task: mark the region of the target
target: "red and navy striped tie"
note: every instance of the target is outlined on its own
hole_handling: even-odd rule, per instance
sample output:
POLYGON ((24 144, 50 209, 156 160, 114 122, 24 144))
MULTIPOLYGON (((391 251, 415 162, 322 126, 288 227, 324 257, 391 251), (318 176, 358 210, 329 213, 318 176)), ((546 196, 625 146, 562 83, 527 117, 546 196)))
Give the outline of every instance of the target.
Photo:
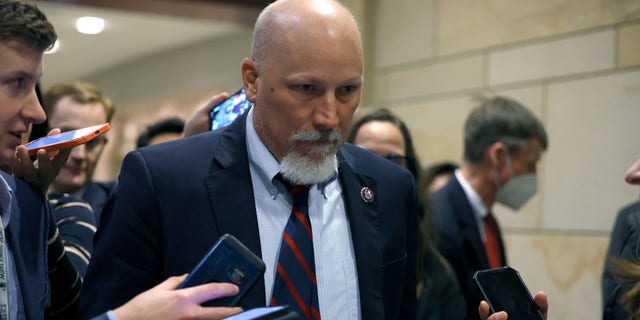
POLYGON ((282 178, 283 183, 293 198, 293 205, 292 212, 283 232, 274 285, 270 305, 288 305, 291 310, 296 311, 304 319, 320 319, 318 299, 311 225, 308 212, 308 202, 309 186, 293 186, 282 178))

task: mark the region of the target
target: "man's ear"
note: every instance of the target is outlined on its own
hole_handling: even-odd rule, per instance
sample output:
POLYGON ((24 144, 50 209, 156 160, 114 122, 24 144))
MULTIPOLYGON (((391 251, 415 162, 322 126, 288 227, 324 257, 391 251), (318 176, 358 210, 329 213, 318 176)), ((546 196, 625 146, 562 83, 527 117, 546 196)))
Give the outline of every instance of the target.
POLYGON ((499 171, 506 165, 507 147, 503 142, 497 141, 492 144, 487 150, 485 157, 487 157, 488 161, 499 171))
POLYGON ((257 70, 256 63, 253 59, 245 58, 242 63, 242 67, 241 71, 242 73, 242 77, 245 89, 247 98, 250 102, 254 103, 257 95, 258 78, 258 74, 257 70))

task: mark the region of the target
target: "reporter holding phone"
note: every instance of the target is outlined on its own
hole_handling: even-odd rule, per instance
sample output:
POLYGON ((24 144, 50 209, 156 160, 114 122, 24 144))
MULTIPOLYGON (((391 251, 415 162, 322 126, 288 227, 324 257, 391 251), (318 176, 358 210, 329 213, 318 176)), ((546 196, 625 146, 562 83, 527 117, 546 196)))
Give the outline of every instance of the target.
MULTIPOLYGON (((490 314, 490 309, 488 303, 482 300, 478 308, 478 312, 482 320, 505 320, 509 319, 507 313, 503 311, 499 311, 493 314, 490 314)), ((545 292, 539 291, 534 296, 534 300, 536 304, 542 313, 545 320, 547 319, 548 303, 547 296, 545 292)), ((519 320, 517 319, 511 319, 514 320, 519 320)))
MULTIPOLYGON (((49 208, 43 195, 52 179, 67 159, 69 150, 60 152, 51 159, 49 154, 43 150, 38 152, 36 163, 32 162, 25 147, 18 147, 21 143, 20 135, 26 133, 30 124, 44 122, 46 116, 36 96, 35 87, 42 74, 42 58, 44 50, 52 46, 57 37, 53 27, 42 12, 32 3, 21 0, 1 0, 0 8, 0 127, 4 129, 0 133, 0 214, 4 241, 0 241, 0 249, 7 254, 0 256, 0 268, 6 277, 0 281, 3 287, 1 309, 11 319, 45 319, 45 310, 52 306, 48 303, 57 289, 53 277, 70 277, 58 279, 63 284, 78 282, 77 276, 73 271, 47 275, 49 269, 62 269, 61 263, 69 263, 63 247, 60 252, 51 252, 51 248, 47 248, 49 232, 52 220, 49 208)), ((229 284, 209 284, 184 290, 174 290, 185 276, 169 279, 116 309, 111 315, 121 316, 120 320, 137 319, 186 319, 204 315, 209 319, 218 319, 239 312, 241 308, 201 308, 200 301, 237 294, 237 288, 229 284), (163 311, 162 307, 172 308, 161 314, 153 313, 163 311)), ((65 307, 73 309, 73 299, 63 301, 65 307)), ((104 311, 97 319, 107 319, 109 315, 104 311)), ((76 319, 74 313, 64 319, 76 319)), ((50 134, 57 133, 61 130, 53 130, 50 134)), ((67 293, 77 295, 77 291, 67 293)))

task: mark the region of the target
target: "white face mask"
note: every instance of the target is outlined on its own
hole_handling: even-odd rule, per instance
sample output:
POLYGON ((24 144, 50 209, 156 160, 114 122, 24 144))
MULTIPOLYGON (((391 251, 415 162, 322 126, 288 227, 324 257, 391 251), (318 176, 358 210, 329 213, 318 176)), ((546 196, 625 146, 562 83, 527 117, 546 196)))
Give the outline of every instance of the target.
POLYGON ((526 174, 514 176, 513 170, 509 156, 507 156, 506 161, 511 177, 509 181, 504 186, 500 187, 497 172, 494 168, 494 174, 496 185, 499 189, 496 197, 496 201, 501 203, 514 210, 519 210, 528 201, 534 196, 537 190, 537 176, 534 174, 526 174))

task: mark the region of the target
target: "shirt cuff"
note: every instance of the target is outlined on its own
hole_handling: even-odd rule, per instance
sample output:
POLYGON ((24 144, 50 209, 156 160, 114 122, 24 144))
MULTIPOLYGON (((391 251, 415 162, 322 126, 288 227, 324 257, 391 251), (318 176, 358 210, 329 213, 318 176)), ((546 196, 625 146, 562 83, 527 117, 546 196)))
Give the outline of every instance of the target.
POLYGON ((108 319, 111 320, 118 320, 118 319, 115 314, 114 314, 112 310, 109 310, 106 314, 108 319))

